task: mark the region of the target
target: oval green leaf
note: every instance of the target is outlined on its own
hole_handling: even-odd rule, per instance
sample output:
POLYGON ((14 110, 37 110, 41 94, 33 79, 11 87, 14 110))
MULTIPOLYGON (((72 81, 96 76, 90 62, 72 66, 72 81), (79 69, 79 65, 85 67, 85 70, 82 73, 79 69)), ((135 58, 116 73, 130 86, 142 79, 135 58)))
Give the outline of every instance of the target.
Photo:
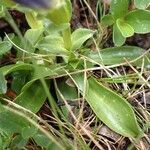
MULTIPOLYGON (((125 59, 129 61, 131 61, 138 58, 139 57, 145 53, 145 50, 141 49, 143 48, 132 46, 123 46, 121 47, 115 47, 103 49, 101 51, 93 52, 93 51, 86 55, 86 57, 88 57, 94 61, 98 63, 103 63, 105 65, 111 65, 123 63, 127 62, 125 60, 125 59)), ((147 53, 144 58, 144 63, 145 61, 144 66, 146 67, 150 66, 150 64, 148 60, 146 59, 149 58, 150 58, 150 54, 147 53)), ((134 62, 134 65, 138 66, 142 64, 142 58, 134 62)))
POLYGON ((131 11, 130 14, 129 12, 125 18, 125 22, 127 23, 134 29, 135 33, 146 34, 144 33, 149 33, 150 31, 150 11, 146 10, 133 10, 135 11, 131 11))
POLYGON ((42 21, 38 20, 36 16, 36 13, 34 12, 26 12, 25 15, 27 21, 29 25, 32 29, 38 29, 43 28, 43 24, 42 21))
POLYGON ((113 42, 115 45, 116 46, 122 46, 125 42, 126 38, 123 36, 121 32, 117 26, 117 24, 114 24, 113 29, 113 42))
POLYGON ((146 9, 150 4, 150 0, 134 0, 135 7, 139 9, 146 9))
POLYGON ((47 96, 45 92, 44 90, 43 92, 43 87, 41 83, 38 81, 36 81, 32 83, 28 88, 23 91, 22 92, 19 96, 16 97, 15 102, 16 103, 27 109, 28 109, 33 112, 35 113, 39 111, 39 110, 42 106, 45 101, 47 96))
POLYGON ((92 109, 99 119, 103 122, 110 128, 114 131, 126 137, 137 138, 142 132, 138 124, 134 113, 130 104, 124 99, 112 91, 108 89, 99 83, 93 78, 89 78, 88 81, 88 87, 86 97, 85 97, 92 109))
POLYGON ((110 7, 110 11, 114 18, 117 19, 125 16, 128 11, 128 5, 129 1, 127 0, 112 0, 111 3, 110 7))
POLYGON ((55 34, 57 35, 49 35, 41 39, 35 46, 37 48, 41 50, 46 51, 52 54, 58 54, 58 55, 62 54, 66 54, 68 51, 65 49, 64 44, 63 38, 59 35, 55 34))
POLYGON ((93 36, 94 32, 93 30, 82 28, 80 28, 76 30, 72 33, 71 38, 72 42, 72 46, 71 50, 74 51, 80 48, 84 42, 93 36))
POLYGON ((36 42, 37 43, 41 36, 44 30, 42 29, 44 28, 40 28, 38 29, 28 29, 25 34, 25 38, 27 39, 29 43, 31 43, 32 46, 35 46, 36 42))
POLYGON ((102 17, 101 21, 103 25, 105 25, 110 26, 114 24, 114 19, 112 15, 110 14, 105 15, 104 17, 102 17))
POLYGON ((116 23, 118 28, 124 37, 126 38, 131 36, 134 35, 134 29, 128 24, 123 20, 121 19, 117 19, 116 23))
POLYGON ((50 10, 48 14, 48 18, 54 23, 60 25, 58 24, 65 23, 69 23, 71 19, 72 13, 72 9, 70 0, 61 0, 63 1, 58 1, 58 3, 63 3, 58 7, 53 8, 55 9, 50 10))

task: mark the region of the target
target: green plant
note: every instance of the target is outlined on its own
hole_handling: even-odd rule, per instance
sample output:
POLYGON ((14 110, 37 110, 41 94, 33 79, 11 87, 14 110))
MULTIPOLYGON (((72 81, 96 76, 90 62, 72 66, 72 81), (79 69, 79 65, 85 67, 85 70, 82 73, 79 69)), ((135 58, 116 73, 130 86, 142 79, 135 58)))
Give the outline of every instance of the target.
MULTIPOLYGON (((74 149, 74 143, 68 138, 70 130, 71 135, 75 137, 81 149, 89 149, 81 134, 71 123, 67 116, 70 115, 77 124, 78 120, 68 104, 79 99, 85 99, 98 118, 114 131, 124 136, 129 137, 136 141, 144 134, 138 123, 131 105, 121 96, 112 90, 105 84, 95 79, 89 72, 96 69, 95 65, 98 65, 107 72, 107 69, 103 66, 112 65, 129 65, 130 63, 135 66, 140 67, 144 61, 143 68, 149 68, 149 55, 141 48, 131 46, 113 47, 92 52, 87 46, 87 41, 93 42, 93 40, 99 31, 85 28, 79 28, 73 31, 70 26, 70 22, 72 14, 72 9, 70 0, 65 0, 60 2, 59 7, 55 7, 39 12, 33 9, 24 7, 10 1, 2 1, 1 6, 1 15, 12 27, 16 34, 12 36, 6 34, 5 40, 1 41, 0 45, 2 50, 0 54, 1 56, 10 50, 12 47, 16 49, 18 61, 14 64, 4 66, 0 68, 0 121, 0 146, 3 150, 8 147, 15 149, 24 147, 30 140, 34 140, 36 144, 47 149, 74 149), (11 7, 24 13, 30 27, 23 36, 9 13, 7 7, 11 7), (53 127, 36 115, 40 109, 44 104, 47 99, 52 113, 53 122, 58 122, 57 127, 59 132, 53 127), (9 75, 13 77, 11 88, 15 93, 17 97, 12 102, 6 94, 7 88, 7 82, 5 77, 9 75), (57 106, 56 99, 65 104, 65 108, 57 106), (54 89, 49 89, 54 85, 54 89), (70 84, 66 81, 71 80, 70 84), (61 58, 60 62, 57 58, 61 58), (53 95, 55 92, 55 98, 53 95)), ((103 21, 108 22, 107 16, 112 21, 110 24, 114 23, 114 32, 119 36, 114 35, 116 45, 122 45, 126 37, 132 36, 134 32, 140 33, 145 33, 149 31, 147 20, 143 24, 147 27, 142 29, 132 22, 133 17, 135 22, 137 17, 142 15, 144 19, 149 17, 149 11, 145 10, 135 10, 128 13, 127 9, 128 5, 128 1, 113 1, 111 5, 111 15, 104 16, 103 21), (123 39, 120 43, 118 36, 123 39), (120 10, 124 4, 123 11, 120 10), (113 21, 115 17, 115 23, 113 21)), ((79 126, 100 149, 100 147, 92 136, 86 132, 79 120, 79 126)))
POLYGON ((150 14, 149 10, 144 10, 149 4, 149 0, 143 1, 141 1, 135 0, 135 5, 138 9, 133 10, 129 11, 129 0, 123 0, 125 1, 119 0, 112 0, 111 4, 110 5, 110 14, 105 15, 102 19, 102 23, 105 25, 109 25, 107 26, 113 25, 113 41, 116 46, 120 46, 124 44, 127 37, 130 37, 134 35, 134 33, 138 33, 142 34, 149 33, 150 31, 150 22, 149 17, 150 19, 150 14))

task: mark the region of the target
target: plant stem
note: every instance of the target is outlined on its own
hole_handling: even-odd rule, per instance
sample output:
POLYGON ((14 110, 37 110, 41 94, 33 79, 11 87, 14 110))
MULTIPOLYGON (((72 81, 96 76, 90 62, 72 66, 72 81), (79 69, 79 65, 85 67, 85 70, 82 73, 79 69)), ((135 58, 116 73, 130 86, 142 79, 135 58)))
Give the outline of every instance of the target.
POLYGON ((65 134, 60 121, 59 120, 58 114, 57 109, 58 111, 57 106, 54 99, 49 91, 49 89, 46 82, 44 78, 41 78, 40 80, 42 84, 46 94, 47 94, 48 99, 54 113, 54 115, 56 118, 58 122, 58 125, 63 135, 65 135, 65 134))
MULTIPOLYGON (((5 19, 10 25, 13 29, 16 34, 17 34, 21 41, 21 43, 23 47, 23 49, 26 49, 26 42, 21 32, 16 24, 14 20, 7 9, 5 9, 5 15, 6 13, 5 19)), ((24 60, 25 53, 23 52, 24 53, 21 52, 20 54, 18 50, 18 52, 18 57, 22 57, 23 58, 23 62, 24 60)))
POLYGON ((69 26, 67 29, 62 32, 64 44, 66 49, 69 50, 71 50, 72 45, 71 36, 71 30, 69 26))
POLYGON ((5 12, 6 16, 5 15, 5 19, 10 25, 13 29, 16 34, 18 35, 21 40, 23 45, 25 45, 23 36, 22 35, 22 34, 16 24, 14 20, 6 8, 5 12))

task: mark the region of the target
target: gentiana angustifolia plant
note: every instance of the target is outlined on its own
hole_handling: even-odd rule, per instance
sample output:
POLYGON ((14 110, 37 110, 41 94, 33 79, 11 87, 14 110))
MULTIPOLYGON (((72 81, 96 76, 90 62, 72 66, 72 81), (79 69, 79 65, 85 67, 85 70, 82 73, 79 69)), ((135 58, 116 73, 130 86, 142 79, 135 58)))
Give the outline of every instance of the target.
MULTIPOLYGON (((59 115, 66 121, 65 113, 63 113, 57 105, 49 89, 53 78, 55 87, 56 97, 62 101, 65 99, 78 99, 79 95, 84 97, 97 117, 110 128, 114 131, 126 137, 129 137, 135 140, 143 135, 143 132, 138 123, 134 112, 131 105, 125 99, 114 92, 93 77, 87 72, 85 75, 85 69, 89 69, 93 68, 95 64, 112 65, 125 63, 124 58, 131 62, 145 53, 143 49, 137 47, 127 46, 110 48, 95 52, 90 51, 86 46, 86 41, 93 39, 95 34, 99 32, 84 28, 79 28, 74 31, 71 30, 70 23, 72 15, 72 8, 70 0, 65 0, 51 1, 48 5, 46 0, 41 4, 40 0, 32 2, 15 0, 20 4, 7 0, 2 0, 0 3, 0 16, 7 20, 14 30, 15 34, 10 34, 0 41, 0 55, 1 57, 13 47, 16 49, 19 60, 15 64, 4 66, 0 68, 0 92, 1 96, 0 113, 0 134, 1 148, 4 149, 9 145, 14 148, 23 147, 26 145, 29 139, 34 139, 35 142, 46 149, 54 148, 59 149, 73 148, 73 145, 70 139, 66 139, 61 123, 58 127, 60 131, 60 134, 51 126, 44 125, 47 127, 48 131, 39 126, 38 124, 41 120, 35 115, 40 109, 46 100, 48 100, 54 115, 56 117, 56 121, 61 122, 59 115), (27 21, 30 27, 25 33, 24 35, 19 31, 14 21, 8 12, 8 8, 16 9, 24 13, 27 21), (5 98, 4 96, 7 90, 7 84, 5 76, 10 75, 13 77, 11 88, 17 95, 12 102, 5 98), (65 82, 69 79, 72 79, 72 84, 70 85, 65 82), (64 76, 66 78, 60 78, 61 82, 55 79, 64 76), (15 133, 17 133, 14 139, 10 139, 15 133), (61 57, 60 61, 57 60, 61 57)), ((111 2, 111 13, 103 18, 103 22, 107 22, 109 25, 113 24, 113 33, 114 43, 119 46, 123 44, 126 37, 132 36, 134 32, 139 33, 147 33, 150 28, 148 28, 147 21, 149 14, 149 10, 135 10, 128 12, 128 0, 122 1, 116 0, 111 2), (142 31, 137 24, 137 21, 142 22, 143 26, 142 31)), ((149 68, 148 55, 133 63, 136 66, 140 66, 140 62, 145 59, 144 67, 149 68)), ((81 142, 83 147, 89 147, 83 142, 81 142)))
POLYGON ((129 0, 123 0, 125 1, 119 0, 112 0, 110 6, 110 13, 104 16, 101 20, 105 27, 106 26, 113 26, 113 41, 116 47, 117 46, 122 46, 125 42, 126 38, 133 36, 135 32, 136 33, 142 34, 149 33, 150 31, 150 11, 145 9, 149 6, 150 1, 148 0, 142 1, 136 0, 134 1, 136 8, 133 10, 129 10, 129 0))

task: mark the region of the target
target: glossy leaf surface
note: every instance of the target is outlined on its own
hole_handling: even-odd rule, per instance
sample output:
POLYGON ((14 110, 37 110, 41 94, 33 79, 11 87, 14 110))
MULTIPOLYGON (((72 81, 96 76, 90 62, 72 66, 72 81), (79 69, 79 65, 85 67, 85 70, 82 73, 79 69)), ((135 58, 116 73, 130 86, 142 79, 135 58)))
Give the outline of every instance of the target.
POLYGON ((150 4, 150 0, 134 0, 134 5, 135 3, 136 8, 141 9, 146 9, 150 4))
POLYGON ((140 33, 142 34, 150 32, 150 11, 146 10, 134 10, 130 12, 130 14, 129 12, 125 18, 126 23, 127 23, 134 29, 135 33, 140 33))
POLYGON ((55 7, 54 9, 50 10, 48 14, 48 18, 54 23, 58 25, 62 23, 69 23, 71 18, 72 13, 72 9, 70 0, 63 0, 59 3, 63 3, 59 5, 61 6, 59 7, 55 7))
POLYGON ((26 31, 25 36, 25 37, 32 46, 33 46, 37 43, 41 36, 43 32, 43 28, 38 28, 40 29, 30 29, 26 31))
POLYGON ((40 82, 41 81, 35 81, 37 82, 33 82, 28 88, 23 91, 22 92, 19 96, 16 97, 15 102, 16 103, 24 107, 25 108, 30 110, 35 113, 39 111, 39 110, 42 106, 45 101, 47 96, 45 92, 44 90, 43 92, 43 87, 40 82))
POLYGON ((124 136, 129 137, 135 138, 139 136, 141 134, 141 130, 136 120, 135 115, 132 109, 130 104, 124 99, 112 91, 108 89, 101 84, 97 82, 94 78, 89 78, 88 81, 88 86, 87 90, 86 99, 89 104, 99 119, 103 121, 106 125, 116 132, 124 136))
POLYGON ((36 16, 37 14, 34 12, 26 12, 25 15, 27 21, 29 25, 32 29, 39 29, 43 27, 42 21, 38 20, 36 16))
MULTIPOLYGON (((111 65, 115 64, 124 63, 126 58, 129 61, 133 60, 139 57, 145 53, 145 52, 142 48, 131 46, 124 46, 120 47, 116 47, 108 48, 102 50, 98 52, 90 52, 90 53, 85 56, 87 56, 93 60, 99 63, 102 63, 106 65, 111 65), (99 56, 101 55, 101 57, 99 56), (100 55, 99 54, 100 52, 100 55)), ((149 62, 146 57, 150 58, 150 55, 148 54, 144 57, 145 59, 145 66, 150 66, 149 62)), ((142 59, 138 59, 140 60, 137 60, 134 64, 138 66, 139 65, 141 65, 142 61, 142 59)))
POLYGON ((53 54, 63 54, 67 53, 67 51, 64 47, 64 43, 63 38, 59 35, 50 35, 48 36, 47 36, 43 38, 39 41, 35 47, 41 50, 46 51, 53 54))
POLYGON ((124 37, 129 37, 133 35, 134 33, 134 29, 128 24, 123 20, 121 19, 117 19, 116 23, 118 28, 124 37))
POLYGON ((101 21, 103 25, 111 26, 114 22, 114 19, 112 15, 110 14, 105 15, 104 18, 103 16, 101 21))
POLYGON ((117 19, 125 16, 128 11, 128 5, 129 1, 127 0, 112 0, 111 3, 110 7, 110 11, 114 18, 117 19))
POLYGON ((80 48, 84 42, 93 36, 94 32, 95 31, 89 30, 91 29, 80 28, 76 30, 72 33, 71 37, 72 43, 72 51, 74 51, 80 48))
POLYGON ((114 24, 113 29, 113 42, 115 45, 116 46, 122 46, 124 44, 126 39, 122 34, 117 25, 118 24, 114 24))
POLYGON ((2 41, 4 42, 0 42, 0 56, 6 53, 12 48, 12 44, 11 43, 7 41, 2 41))

